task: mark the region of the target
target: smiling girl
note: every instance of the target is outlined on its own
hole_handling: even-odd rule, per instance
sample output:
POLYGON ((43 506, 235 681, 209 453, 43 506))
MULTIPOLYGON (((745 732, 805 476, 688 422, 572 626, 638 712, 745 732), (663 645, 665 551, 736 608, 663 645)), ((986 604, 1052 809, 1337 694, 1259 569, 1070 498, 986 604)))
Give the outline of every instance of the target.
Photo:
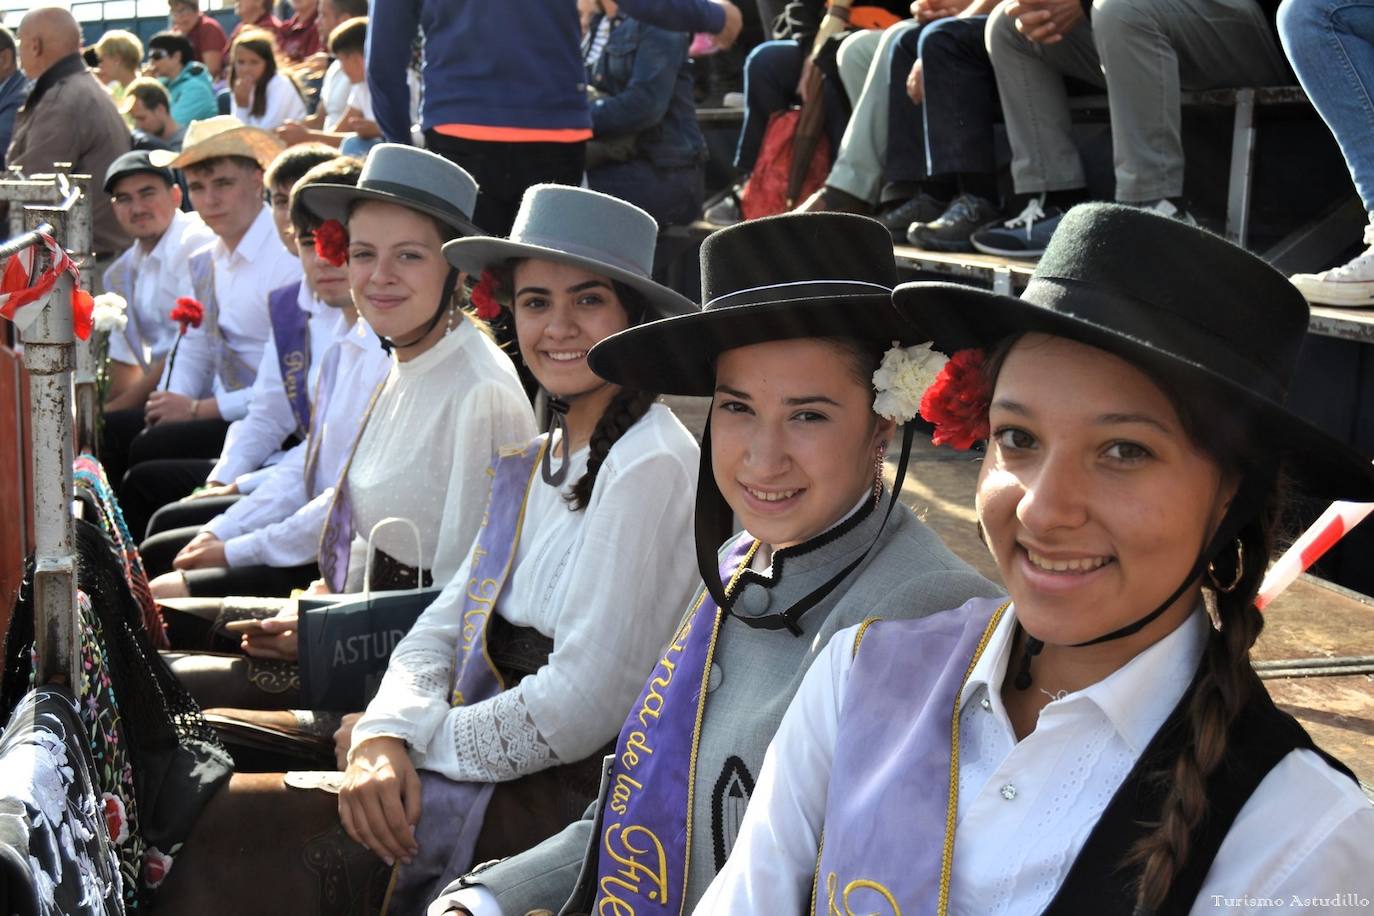
POLYGON ((1248 659, 1263 622, 1253 602, 1274 543, 1281 470, 1322 498, 1374 500, 1374 468, 1281 406, 1307 324, 1307 307, 1282 276, 1252 256, 1201 230, 1129 207, 1094 204, 1068 213, 1020 300, 947 284, 910 284, 896 290, 898 308, 950 352, 965 346, 921 403, 939 438, 989 439, 976 494, 979 520, 1012 600, 976 600, 946 614, 839 633, 813 667, 777 733, 734 854, 700 905, 699 913, 1211 913, 1245 898, 1244 911, 1325 888, 1369 894, 1374 813, 1348 769, 1316 748, 1297 722, 1274 706, 1248 659))
MULTIPOLYGON (((586 760, 591 773, 577 780, 569 767, 519 787, 522 793, 571 796, 578 811, 589 799, 570 790, 575 783, 596 785, 601 749, 614 735, 694 585, 694 574, 680 559, 690 552, 690 522, 699 451, 691 435, 651 391, 609 384, 587 368, 587 352, 600 340, 641 322, 696 311, 692 302, 649 280, 658 228, 648 213, 616 199, 576 188, 540 184, 527 192, 510 239, 464 238, 444 246, 452 265, 485 279, 477 298, 483 309, 509 308, 524 361, 564 418, 550 433, 503 451, 491 466, 491 495, 484 524, 462 568, 394 650, 379 692, 355 727, 338 809, 348 834, 390 863, 401 861, 389 913, 420 913, 440 889, 468 868, 493 785, 586 760), (511 644, 533 646, 515 671, 480 659, 509 659, 511 644)), ((563 826, 563 819, 531 817, 492 827, 521 850, 563 826)))

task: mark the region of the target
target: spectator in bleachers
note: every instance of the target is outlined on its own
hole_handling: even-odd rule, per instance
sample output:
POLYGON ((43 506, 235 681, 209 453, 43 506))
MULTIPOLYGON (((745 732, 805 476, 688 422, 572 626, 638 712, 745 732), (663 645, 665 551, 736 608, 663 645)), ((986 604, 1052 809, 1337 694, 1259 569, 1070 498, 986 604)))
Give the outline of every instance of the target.
POLYGON ((365 50, 367 19, 363 17, 348 19, 330 34, 328 46, 351 86, 344 111, 338 120, 332 123, 324 130, 313 130, 305 128, 296 121, 293 128, 279 128, 277 134, 285 141, 288 135, 305 141, 321 143, 338 148, 345 154, 363 158, 371 148, 381 142, 379 131, 375 122, 365 72, 365 50))
POLYGON ((205 64, 194 60, 192 46, 186 37, 166 30, 155 35, 149 41, 149 61, 153 72, 167 88, 171 99, 170 111, 173 118, 182 125, 189 125, 191 121, 217 116, 218 110, 212 78, 205 64))
MULTIPOLYGON (((125 440, 129 471, 120 488, 121 501, 132 532, 141 537, 154 510, 201 485, 221 452, 229 423, 247 415, 256 373, 269 333, 268 293, 299 278, 299 261, 283 246, 263 199, 263 171, 283 148, 271 133, 243 125, 229 115, 191 123, 181 155, 153 151, 150 162, 185 170, 194 207, 218 239, 188 260, 193 288, 181 294, 194 296, 207 310, 202 326, 189 330, 178 346, 175 365, 165 374, 166 386, 149 397, 146 413, 147 429, 125 440), (200 459, 199 473, 143 473, 135 485, 135 470, 141 463, 156 459, 200 459)), ((109 452, 118 454, 118 442, 109 452)))
POLYGON ((98 61, 96 75, 109 93, 117 108, 123 109, 123 101, 128 85, 136 78, 143 59, 143 46, 138 37, 132 33, 124 30, 111 30, 104 33, 94 48, 98 61))
POLYGON ((29 81, 19 68, 17 47, 13 33, 7 28, 0 26, 0 166, 5 165, 5 157, 13 131, 15 116, 27 97, 29 90, 29 81))
MULTIPOLYGON (((811 57, 813 46, 827 8, 826 0, 794 0, 786 4, 772 39, 755 47, 746 60, 744 81, 745 111, 733 164, 744 180, 753 171, 772 115, 802 101, 802 94, 814 67, 811 57)), ((832 152, 839 149, 852 105, 840 80, 826 77, 820 81, 824 95, 825 131, 832 152)), ((848 22, 857 29, 886 28, 908 13, 910 0, 874 0, 854 6, 848 12, 848 22)), ((741 219, 737 194, 732 191, 707 210, 704 219, 717 225, 728 225, 741 219)), ((868 210, 856 202, 845 208, 839 194, 829 209, 868 210)), ((832 77, 838 75, 832 58, 821 68, 832 77)), ((811 209, 825 209, 823 197, 809 203, 811 209)), ((866 73, 866 66, 854 67, 866 73)))
POLYGON ((229 38, 231 45, 243 31, 254 28, 264 30, 275 36, 280 33, 282 22, 272 14, 272 0, 235 0, 234 9, 239 21, 230 34, 229 38))
POLYGON ((272 34, 263 30, 255 29, 241 32, 231 45, 229 80, 232 97, 231 114, 247 125, 273 131, 289 119, 300 119, 308 113, 306 103, 296 83, 278 68, 275 39, 272 34))
MULTIPOLYGON (((31 10, 21 21, 19 32, 20 67, 34 83, 25 104, 18 110, 6 165, 19 167, 26 175, 52 171, 56 162, 71 163, 73 172, 103 177, 113 161, 130 148, 130 133, 111 99, 87 68, 80 53, 82 41, 81 30, 70 12, 59 8, 47 7, 31 10)), ((98 276, 131 241, 115 217, 107 195, 96 194, 92 204, 93 242, 98 276)))
POLYGON ((883 218, 896 238, 928 250, 972 252, 971 234, 1001 216, 993 128, 1001 116, 996 80, 984 41, 987 14, 997 0, 970 5, 970 15, 934 21, 918 35, 903 36, 893 48, 890 129, 886 174, 891 183, 916 182, 914 199, 883 218))
MULTIPOLYGON (((411 143, 411 101, 406 74, 411 58, 410 50, 421 26, 425 34, 423 126, 426 147, 465 168, 481 186, 473 220, 486 231, 498 235, 508 234, 525 189, 542 181, 580 185, 585 165, 585 143, 591 136, 591 120, 584 86, 586 78, 579 46, 581 30, 577 5, 570 1, 550 4, 547 0, 507 0, 499 5, 465 0, 391 0, 375 4, 370 14, 367 72, 377 122, 384 137, 394 142, 411 143)), ((735 40, 742 22, 738 8, 725 0, 621 0, 621 11, 646 23, 686 32, 712 32, 724 46, 735 40)))
POLYGON ((661 226, 690 223, 699 214, 704 193, 705 142, 697 123, 694 103, 692 68, 687 52, 691 35, 649 26, 621 14, 614 0, 598 0, 602 11, 591 19, 589 48, 601 48, 586 61, 593 94, 591 105, 593 139, 588 147, 587 178, 589 187, 637 205, 651 214, 661 226), (605 32, 605 42, 597 37, 605 32))
POLYGON ((1026 198, 1018 216, 973 234, 973 245, 986 253, 1018 257, 1038 257, 1068 207, 1085 196, 1086 178, 1072 135, 1065 76, 1071 76, 1106 90, 1109 101, 1116 181, 1115 200, 1192 222, 1184 201, 1181 90, 1274 85, 1287 81, 1286 68, 1264 0, 1100 0, 1085 6, 1078 0, 1004 0, 989 19, 985 40, 995 70, 1012 156, 1012 177, 1017 194, 1026 198))
POLYGON ((186 128, 170 114, 170 97, 166 89, 158 80, 146 77, 135 80, 128 88, 126 95, 125 110, 135 125, 134 144, 138 149, 165 149, 179 152, 186 128))
POLYGON ((328 33, 320 33, 318 26, 318 0, 293 0, 294 15, 283 23, 278 33, 281 54, 291 63, 300 63, 318 52, 323 46, 323 37, 327 37, 328 33))
MULTIPOLYGON (((340 120, 347 108, 352 84, 339 63, 325 48, 317 53, 317 65, 325 69, 320 87, 318 104, 313 114, 299 120, 288 119, 277 131, 279 137, 289 145, 319 138, 310 132, 327 130, 340 120)), ((326 38, 348 19, 367 16, 367 0, 319 0, 317 19, 319 34, 326 38)))
POLYGON ((213 18, 200 11, 199 0, 170 0, 169 7, 171 27, 178 33, 186 37, 192 46, 192 59, 203 63, 213 82, 220 80, 224 69, 228 39, 221 25, 213 18))
POLYGON ((1374 101, 1370 100, 1374 83, 1374 3, 1321 0, 1284 0, 1277 13, 1282 44, 1305 92, 1334 135, 1370 221, 1363 238, 1365 250, 1348 263, 1314 274, 1296 274, 1290 279, 1311 303, 1338 306, 1374 306, 1374 101))
MULTIPOLYGON (((107 413, 133 409, 140 418, 145 402, 157 385, 178 328, 168 316, 173 302, 191 288, 188 257, 215 237, 197 215, 181 211, 182 193, 170 169, 153 165, 146 150, 127 152, 112 163, 102 183, 104 192, 111 197, 116 218, 135 241, 105 272, 104 288, 125 298, 127 323, 123 333, 112 335, 109 342, 110 386, 104 408, 107 413)), ((155 81, 144 79, 143 83, 162 89, 155 81)), ((139 90, 137 83, 131 89, 131 96, 139 90)))

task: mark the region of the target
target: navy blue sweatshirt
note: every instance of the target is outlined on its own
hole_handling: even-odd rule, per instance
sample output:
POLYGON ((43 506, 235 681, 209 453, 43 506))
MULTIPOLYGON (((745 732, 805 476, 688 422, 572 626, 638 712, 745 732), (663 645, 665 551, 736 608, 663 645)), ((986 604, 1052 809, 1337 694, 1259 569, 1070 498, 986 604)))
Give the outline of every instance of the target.
MULTIPOLYGON (((386 140, 410 143, 409 94, 405 78, 412 43, 420 27, 425 35, 422 126, 426 129, 447 125, 554 130, 589 130, 591 126, 580 47, 580 26, 575 0, 381 0, 372 4, 367 39, 367 74, 376 120, 386 140)), ((724 27, 724 9, 708 0, 620 0, 620 9, 626 14, 667 30, 716 33, 724 27)))

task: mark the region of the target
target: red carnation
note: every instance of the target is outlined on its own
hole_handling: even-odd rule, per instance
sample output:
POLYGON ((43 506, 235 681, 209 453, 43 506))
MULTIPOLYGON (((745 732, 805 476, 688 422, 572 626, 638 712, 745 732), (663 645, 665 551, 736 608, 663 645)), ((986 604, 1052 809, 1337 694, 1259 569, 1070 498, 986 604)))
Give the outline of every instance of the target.
POLYGON ((194 298, 188 297, 181 297, 176 300, 175 308, 170 313, 171 319, 181 325, 181 334, 185 334, 188 328, 199 328, 204 318, 204 306, 194 298))
POLYGON ((955 353, 945 365, 921 399, 919 414, 936 427, 931 440, 937 445, 949 445, 956 449, 965 450, 989 436, 988 412, 991 394, 985 372, 985 353, 977 349, 965 349, 955 353))
POLYGON ((340 267, 347 263, 349 239, 347 230, 340 221, 331 219, 325 222, 314 231, 314 248, 317 256, 333 266, 340 267))
POLYGON ((489 269, 484 269, 478 283, 470 293, 470 301, 475 310, 476 316, 489 322, 499 317, 502 307, 496 295, 500 288, 500 284, 495 274, 489 269))

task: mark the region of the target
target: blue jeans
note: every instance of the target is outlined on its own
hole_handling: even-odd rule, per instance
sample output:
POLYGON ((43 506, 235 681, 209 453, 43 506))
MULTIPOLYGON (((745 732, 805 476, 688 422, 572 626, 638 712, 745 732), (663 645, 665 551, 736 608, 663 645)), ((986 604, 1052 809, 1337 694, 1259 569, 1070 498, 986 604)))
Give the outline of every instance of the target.
POLYGON ((587 171, 587 183, 589 188, 635 204, 653 216, 661 228, 691 223, 700 214, 704 194, 703 185, 704 171, 701 166, 665 169, 657 168, 646 159, 637 158, 624 162, 612 162, 587 171))
POLYGON ((987 16, 939 19, 920 30, 910 30, 898 38, 891 62, 889 132, 886 177, 890 182, 906 182, 962 174, 992 174, 996 169, 993 141, 993 125, 1001 116, 994 73, 982 38, 987 16), (906 91, 907 77, 917 56, 922 60, 925 104, 913 105, 906 91))
MULTIPOLYGON (((750 52, 744 67, 745 115, 737 147, 734 165, 743 174, 753 170, 766 130, 769 117, 775 112, 783 110, 797 101, 796 88, 802 71, 803 51, 795 40, 775 40, 761 43, 750 52)), ((826 78, 822 82, 825 101, 826 127, 832 150, 838 150, 848 118, 849 104, 843 90, 835 85, 838 81, 826 78)))
POLYGON ((1284 0, 1277 13, 1281 42, 1305 92, 1337 140, 1365 209, 1374 215, 1374 0, 1284 0))

